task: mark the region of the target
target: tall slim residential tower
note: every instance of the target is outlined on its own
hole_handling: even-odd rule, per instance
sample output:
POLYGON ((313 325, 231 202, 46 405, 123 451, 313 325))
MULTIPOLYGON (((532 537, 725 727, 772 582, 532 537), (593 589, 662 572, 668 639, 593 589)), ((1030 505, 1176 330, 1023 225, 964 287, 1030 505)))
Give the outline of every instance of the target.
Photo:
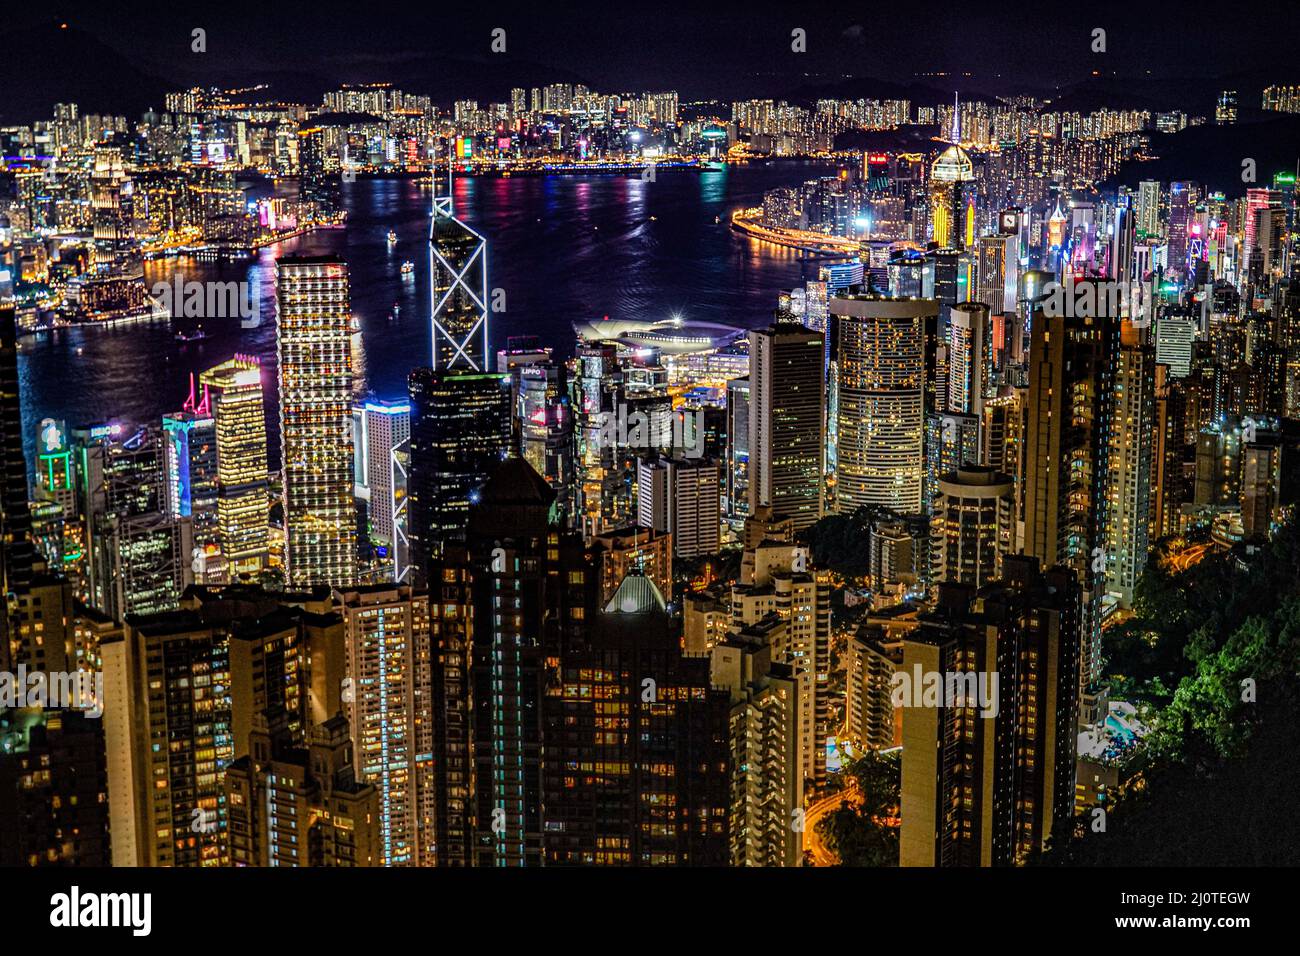
POLYGON ((1155 449, 1158 445, 1155 390, 1155 355, 1152 346, 1137 344, 1135 335, 1133 343, 1126 341, 1119 353, 1114 388, 1114 418, 1109 503, 1111 514, 1106 551, 1106 568, 1109 590, 1118 596, 1121 607, 1131 607, 1137 583, 1146 567, 1150 538, 1155 449))
POLYGON ((847 514, 864 505, 886 506, 904 514, 920 514, 922 505, 925 465, 924 442, 927 382, 927 326, 937 318, 939 305, 935 300, 915 300, 865 294, 835 297, 829 305, 837 327, 838 453, 836 479, 836 511, 847 514))
POLYGON ((801 777, 810 786, 821 786, 826 778, 824 739, 829 729, 830 625, 829 576, 825 571, 808 568, 808 548, 770 540, 745 549, 742 559, 742 582, 731 587, 732 633, 760 625, 770 615, 775 615, 778 623, 762 632, 762 639, 770 645, 772 661, 790 665, 799 688, 797 761, 801 777))
POLYGON ((1114 386, 1120 345, 1120 319, 1116 316, 1073 318, 1046 315, 1040 303, 1033 307, 1027 439, 1025 449, 1025 528, 1024 553, 1038 557, 1046 565, 1062 564, 1073 568, 1080 578, 1085 600, 1080 678, 1085 689, 1091 687, 1101 675, 1101 600, 1105 589, 1106 551, 1110 518, 1110 484, 1114 386))
POLYGON ((430 627, 428 593, 407 586, 383 584, 344 590, 337 595, 337 610, 344 620, 352 701, 347 703, 355 753, 354 763, 359 782, 373 784, 378 792, 380 865, 387 866, 434 865, 433 819, 434 805, 429 651, 430 627))
POLYGON ((948 410, 981 416, 984 401, 988 397, 993 380, 992 331, 988 306, 977 302, 966 302, 953 305, 950 311, 947 333, 948 355, 948 410))
POLYGON ((739 521, 749 514, 749 418, 750 410, 749 378, 730 379, 726 385, 727 419, 726 459, 724 472, 725 494, 725 517, 739 521))
POLYGON ((256 579, 268 555, 268 487, 267 442, 260 362, 251 356, 237 356, 202 373, 200 379, 215 421, 217 454, 216 485, 217 537, 232 582, 247 574, 256 579))
POLYGON ((731 793, 730 818, 731 866, 798 866, 801 834, 788 824, 803 803, 803 781, 798 769, 799 686, 790 666, 772 660, 773 649, 767 634, 780 627, 779 618, 772 617, 717 642, 711 649, 711 684, 730 691, 731 793))
MULTIPOLYGON (((0 305, 0 576, 5 595, 31 580, 34 549, 30 538, 31 520, 28 508, 27 475, 23 447, 17 361, 17 343, 14 305, 0 305)), ((2 664, 7 648, 0 648, 0 664, 2 664)))
POLYGON ((277 331, 286 549, 286 578, 293 588, 318 583, 340 586, 352 583, 356 570, 356 516, 353 498, 353 456, 349 430, 352 390, 350 303, 347 265, 338 257, 286 257, 277 260, 279 313, 277 331))
POLYGON ((429 242, 431 286, 432 369, 461 368, 485 372, 489 369, 488 332, 487 244, 485 239, 454 215, 452 195, 452 164, 448 161, 445 185, 440 182, 437 167, 433 172, 433 203, 429 242))
POLYGON ((394 472, 393 450, 405 445, 410 436, 410 405, 408 401, 368 401, 353 409, 353 432, 357 495, 367 501, 367 513, 371 538, 378 544, 391 545, 394 538, 394 514, 400 506, 397 496, 404 491, 394 472))
POLYGON ((749 510, 751 514, 760 506, 770 507, 775 518, 791 518, 797 531, 808 527, 822 516, 824 497, 825 425, 825 369, 822 334, 797 324, 778 320, 771 328, 750 332, 749 471, 749 510))

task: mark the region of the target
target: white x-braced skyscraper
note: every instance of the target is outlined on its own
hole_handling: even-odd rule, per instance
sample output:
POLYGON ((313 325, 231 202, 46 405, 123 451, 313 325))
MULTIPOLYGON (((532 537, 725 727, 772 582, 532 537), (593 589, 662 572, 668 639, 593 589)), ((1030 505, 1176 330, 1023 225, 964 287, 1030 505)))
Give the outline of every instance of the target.
POLYGON ((452 155, 449 148, 446 180, 440 184, 435 157, 431 165, 433 192, 429 248, 431 284, 432 368, 441 371, 454 367, 483 371, 488 366, 487 244, 485 238, 454 216, 452 155))

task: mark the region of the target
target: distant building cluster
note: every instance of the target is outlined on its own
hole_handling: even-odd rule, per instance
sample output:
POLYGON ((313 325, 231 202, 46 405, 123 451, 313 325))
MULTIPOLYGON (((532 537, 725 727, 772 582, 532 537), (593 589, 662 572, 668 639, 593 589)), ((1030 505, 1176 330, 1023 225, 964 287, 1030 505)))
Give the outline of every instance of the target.
MULTIPOLYGON (((1102 627, 1129 614, 1151 565, 1258 547, 1292 511, 1285 489, 1300 441, 1300 282, 1295 175, 1281 171, 1236 199, 1203 182, 1143 180, 1136 189, 1100 185, 1173 116, 1050 113, 1031 101, 918 108, 904 101, 737 102, 721 117, 660 93, 606 95, 559 83, 441 114, 428 99, 378 84, 330 91, 320 107, 258 103, 257 91, 183 91, 135 124, 59 107, 53 120, 0 131, 6 164, 0 242, 0 673, 97 676, 86 707, 0 706, 0 808, 0 864, 190 866, 806 865, 825 859, 823 836, 804 814, 833 797, 839 757, 902 750, 897 826, 902 866, 1024 864, 1085 809, 1106 804, 1145 728, 1131 704, 1113 699, 1102 650, 1102 627), (772 290, 773 317, 756 328, 688 321, 574 320, 572 343, 492 337, 487 275, 493 241, 458 216, 451 182, 481 155, 571 162, 676 156, 743 162, 765 152, 830 152, 838 132, 914 123, 947 130, 922 152, 852 152, 834 174, 775 190, 732 222, 742 234, 812 250, 818 261, 797 287, 772 290), (275 261, 275 372, 238 353, 191 376, 186 400, 154 422, 43 422, 23 436, 18 337, 40 312, 102 322, 156 307, 140 276, 145 256, 214 242, 231 252, 304 227, 343 226, 338 189, 351 170, 424 172, 430 179, 428 354, 413 355, 403 395, 356 397, 352 270, 341 255, 283 255, 275 261), (233 175, 251 169, 295 180, 288 194, 249 203, 233 175), (267 387, 277 389, 278 429, 266 427, 267 387), (270 434, 278 434, 281 470, 270 471, 270 434)), ((1217 121, 1235 122, 1235 100, 1223 96, 1217 121)))

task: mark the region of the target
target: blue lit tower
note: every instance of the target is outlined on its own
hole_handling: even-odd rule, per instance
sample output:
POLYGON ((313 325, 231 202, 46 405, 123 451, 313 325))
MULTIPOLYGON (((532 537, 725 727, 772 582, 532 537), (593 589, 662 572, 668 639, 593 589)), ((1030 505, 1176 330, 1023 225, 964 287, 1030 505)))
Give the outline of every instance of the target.
POLYGON ((432 202, 429 247, 431 284, 432 366, 435 371, 459 368, 484 372, 488 367, 487 246, 486 239, 456 217, 453 206, 453 159, 449 147, 445 193, 441 194, 436 158, 431 156, 432 202))

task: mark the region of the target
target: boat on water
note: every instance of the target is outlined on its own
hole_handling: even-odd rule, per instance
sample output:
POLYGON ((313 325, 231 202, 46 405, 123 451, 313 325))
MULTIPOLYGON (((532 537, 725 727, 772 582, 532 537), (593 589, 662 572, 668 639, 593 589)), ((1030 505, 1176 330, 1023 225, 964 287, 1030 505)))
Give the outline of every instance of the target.
POLYGON ((401 275, 404 277, 409 277, 413 275, 414 271, 414 265, 412 261, 407 260, 402 263, 400 270, 401 275))
POLYGON ((189 333, 183 332, 177 332, 174 337, 176 341, 184 343, 204 340, 208 337, 201 326, 189 333))
POLYGON ((390 229, 387 234, 387 241, 389 245, 394 245, 397 241, 397 236, 394 230, 390 229))

